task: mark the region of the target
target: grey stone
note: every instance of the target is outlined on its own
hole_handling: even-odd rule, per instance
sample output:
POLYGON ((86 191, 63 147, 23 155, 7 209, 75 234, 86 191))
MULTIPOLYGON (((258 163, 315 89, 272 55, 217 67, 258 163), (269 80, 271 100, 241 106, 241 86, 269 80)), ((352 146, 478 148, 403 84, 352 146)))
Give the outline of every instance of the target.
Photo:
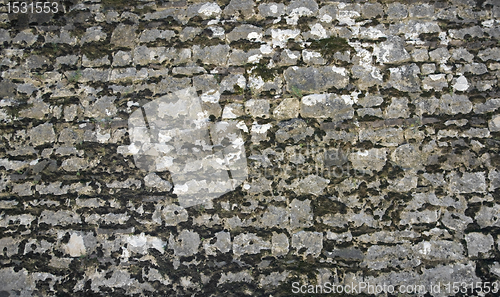
POLYGON ((201 75, 197 75, 193 77, 193 86, 197 91, 201 91, 202 93, 206 93, 213 90, 217 90, 219 87, 216 79, 214 75, 210 74, 205 74, 201 75))
POLYGON ((358 104, 364 107, 371 107, 378 106, 383 103, 384 100, 382 96, 372 95, 366 95, 365 97, 359 98, 357 104, 358 104))
POLYGON ((367 267, 374 270, 379 270, 384 269, 390 267, 399 267, 403 269, 418 266, 421 262, 419 258, 412 252, 411 248, 405 245, 387 246, 373 245, 368 248, 364 261, 361 264, 362 267, 367 267))
POLYGON ((458 173, 453 172, 447 175, 449 188, 452 193, 472 193, 476 192, 483 193, 486 191, 486 187, 485 174, 482 172, 477 172, 473 173, 465 172, 460 177, 458 173))
POLYGON ((302 56, 304 63, 309 64, 323 65, 326 64, 326 60, 322 57, 320 53, 316 51, 311 51, 306 49, 302 51, 302 56))
POLYGON ((398 144, 403 142, 404 136, 403 130, 400 128, 385 128, 379 130, 363 129, 359 131, 359 140, 362 141, 366 141, 366 140, 370 141, 374 144, 380 144, 386 146, 397 146, 398 144))
POLYGON ((433 89, 439 91, 440 91, 444 88, 448 88, 448 83, 446 79, 446 75, 444 74, 433 74, 426 76, 422 81, 422 88, 425 90, 429 90, 433 89))
POLYGON ((289 246, 289 241, 287 235, 283 233, 279 233, 273 232, 272 238, 272 242, 271 251, 274 256, 284 256, 288 254, 289 246))
POLYGON ((245 254, 258 254, 263 249, 271 249, 271 244, 267 241, 265 241, 253 233, 242 233, 234 237, 233 242, 233 251, 234 255, 238 257, 245 254))
POLYGON ((11 41, 11 39, 9 31, 4 29, 0 29, 0 43, 9 42, 11 41))
MULTIPOLYGON (((351 26, 355 24, 357 18, 361 17, 360 11, 361 13, 361 7, 360 5, 356 3, 357 4, 349 4, 339 5, 337 6, 338 12, 336 18, 339 22, 340 25, 347 25, 351 26)), ((339 36, 346 37, 347 39, 347 36, 343 36, 339 34, 339 36)))
POLYGON ((489 191, 493 191, 498 188, 500 187, 500 172, 495 169, 489 171, 488 178, 490 180, 490 184, 489 191))
POLYGON ((459 29, 450 29, 449 32, 450 37, 454 38, 455 39, 465 39, 466 35, 479 38, 483 37, 484 33, 482 28, 478 26, 473 26, 471 27, 459 29))
POLYGON ((441 240, 431 240, 429 241, 423 241, 414 246, 413 250, 415 254, 426 260, 435 261, 453 261, 462 260, 464 257, 464 251, 463 246, 459 243, 453 241, 441 240))
POLYGON ((288 49, 284 49, 281 53, 280 56, 279 65, 287 66, 290 65, 295 65, 297 61, 301 56, 301 53, 298 51, 293 51, 288 49))
POLYGON ((434 7, 433 5, 425 4, 414 4, 416 5, 411 5, 409 8, 409 16, 415 18, 430 18, 434 17, 434 7))
POLYGON ((420 86, 421 82, 418 76, 420 73, 419 67, 415 64, 411 64, 409 65, 404 65, 400 67, 396 68, 390 68, 390 76, 389 80, 387 84, 392 87, 400 91, 405 92, 416 92, 420 91, 420 86))
POLYGON ((308 136, 312 136, 314 133, 314 129, 310 127, 306 124, 304 120, 300 119, 290 119, 292 120, 282 122, 278 124, 280 129, 276 132, 276 140, 283 143, 284 142, 291 138, 296 142, 303 140, 308 136))
POLYGON ((226 35, 227 40, 230 42, 237 41, 241 39, 257 42, 261 41, 262 37, 262 32, 263 32, 262 28, 247 24, 242 24, 234 29, 226 35))
POLYGON ((223 15, 227 17, 239 17, 244 19, 248 19, 254 15, 254 12, 255 2, 251 0, 231 0, 228 5, 224 8, 223 15))
POLYGON ((313 218, 312 210, 310 205, 311 201, 307 199, 303 201, 297 199, 293 199, 290 203, 288 209, 289 207, 289 224, 288 228, 289 234, 293 230, 300 228, 306 228, 312 226, 312 222, 313 218))
POLYGON ((185 257, 194 255, 194 254, 198 253, 198 248, 201 242, 200 239, 199 234, 193 231, 186 230, 182 230, 175 240, 172 234, 170 236, 168 244, 169 249, 173 249, 175 256, 181 256, 185 257))
MULTIPOLYGON (((139 40, 139 42, 144 43, 153 42, 159 39, 167 41, 171 41, 169 40, 176 35, 174 31, 170 30, 149 29, 145 29, 141 34, 139 40)), ((134 29, 134 33, 135 35, 135 31, 134 29)))
POLYGON ((187 77, 181 78, 169 77, 167 77, 163 79, 158 83, 154 85, 154 92, 157 94, 163 94, 171 92, 175 92, 189 87, 191 84, 191 79, 187 77))
POLYGON ((465 235, 465 240, 467 244, 468 255, 474 257, 482 256, 482 258, 491 257, 490 251, 494 248, 494 242, 493 237, 489 234, 484 234, 475 232, 473 233, 469 233, 465 235))
POLYGON ((107 55, 104 56, 100 58, 93 60, 88 59, 86 55, 83 55, 82 58, 82 66, 87 67, 99 67, 111 64, 107 55))
POLYGON ((469 113, 472 109, 472 104, 469 100, 466 95, 458 95, 454 94, 452 95, 446 94, 442 95, 439 103, 439 107, 441 112, 447 114, 452 114, 452 115, 460 113, 465 114, 469 113))
POLYGON ((280 103, 273 111, 273 117, 278 120, 282 120, 291 119, 297 118, 299 114, 300 103, 298 99, 296 98, 285 98, 280 103))
POLYGON ((338 249, 334 250, 331 252, 326 252, 326 256, 332 258, 338 258, 348 260, 353 260, 358 261, 363 260, 364 256, 364 255, 359 249, 353 248, 341 248, 343 249, 338 249))
POLYGON ((172 70, 172 74, 175 75, 186 75, 190 76, 194 74, 204 74, 207 72, 206 71, 203 67, 199 66, 187 66, 185 67, 174 67, 172 70))
POLYGON ((364 18, 368 18, 368 19, 377 17, 384 16, 384 11, 382 5, 379 3, 367 3, 363 4, 361 9, 362 15, 364 18))
POLYGON ((427 21, 423 22, 420 20, 409 20, 404 22, 396 22, 395 24, 391 24, 389 27, 388 33, 395 35, 403 35, 404 33, 405 38, 409 41, 418 41, 422 34, 433 33, 440 33, 441 29, 438 23, 434 21, 427 21))
POLYGON ((34 86, 35 85, 28 83, 24 83, 26 84, 20 84, 17 86, 17 90, 20 94, 21 93, 27 94, 27 96, 31 96, 33 92, 39 91, 38 90, 38 88, 34 86))
POLYGON ((245 102, 245 111, 253 117, 256 118, 269 118, 270 114, 270 105, 268 100, 264 99, 251 99, 245 102))
POLYGON ((419 212, 411 211, 405 211, 401 212, 400 217, 401 219, 399 223, 401 225, 427 224, 434 223, 438 221, 441 215, 441 214, 440 210, 424 210, 419 212))
POLYGON ((186 15, 188 19, 193 17, 195 16, 199 16, 203 19, 215 18, 220 17, 222 11, 220 7, 217 3, 213 2, 205 2, 207 3, 202 3, 191 5, 186 9, 186 15))
POLYGON ((366 243, 373 243, 371 244, 380 243, 402 243, 407 241, 413 239, 420 237, 420 235, 414 231, 409 231, 406 230, 402 231, 378 231, 373 233, 365 234, 361 234, 358 238, 359 242, 366 243))
POLYGON ((130 178, 127 179, 123 181, 114 180, 114 181, 106 183, 106 185, 108 188, 117 189, 123 189, 132 188, 132 186, 135 186, 136 189, 139 189, 141 187, 142 183, 141 181, 136 179, 130 178))
POLYGON ((103 70, 99 69, 89 68, 85 68, 84 70, 80 72, 78 71, 74 71, 70 72, 71 74, 66 76, 68 77, 79 78, 77 77, 81 76, 78 80, 78 82, 87 82, 91 81, 96 82, 105 82, 109 81, 110 73, 111 73, 110 69, 103 70))
POLYGON ((254 279, 250 273, 249 271, 242 271, 234 273, 230 271, 226 273, 222 273, 217 285, 218 286, 225 283, 240 283, 242 282, 251 283, 254 279))
POLYGON ((39 55, 31 55, 26 59, 26 63, 25 64, 28 68, 32 69, 41 68, 44 66, 42 65, 47 65, 51 62, 50 61, 47 57, 39 55))
POLYGON ((64 64, 65 65, 76 65, 79 59, 78 56, 74 55, 69 55, 65 56, 62 56, 56 57, 56 65, 64 64))
POLYGON ((101 119, 112 117, 116 114, 118 110, 114 104, 116 97, 114 96, 103 96, 95 101, 93 104, 86 107, 84 112, 86 116, 90 118, 101 119))
POLYGON ((73 157, 63 161, 61 168, 62 169, 69 172, 73 172, 81 170, 86 170, 86 169, 94 167, 96 165, 97 161, 90 161, 84 158, 74 157, 73 157))
MULTIPOLYGON (((156 223, 161 224, 163 219, 165 226, 177 226, 179 223, 187 221, 189 216, 186 210, 182 206, 173 204, 169 204, 165 206, 158 204, 154 213, 153 214, 152 218, 156 223)), ((161 185, 164 186, 166 185, 161 185)))
POLYGON ((25 296, 32 296, 36 288, 36 279, 24 268, 18 270, 13 267, 5 267, 0 270, 0 280, 3 284, 2 288, 0 292, 6 296, 25 296))
POLYGON ((387 5, 387 9, 386 11, 388 19, 395 20, 401 20, 407 17, 408 15, 407 5, 397 2, 392 2, 394 3, 390 3, 387 5))
POLYGON ((259 14, 264 18, 273 17, 271 18, 276 18, 282 16, 285 12, 285 10, 286 6, 282 3, 268 2, 270 3, 263 3, 258 6, 259 14))
POLYGON ((247 52, 243 50, 237 49, 232 49, 231 53, 229 54, 228 61, 228 65, 243 65, 247 64, 249 60, 250 57, 254 57, 258 58, 262 56, 260 50, 255 49, 251 49, 247 52))
POLYGON ((19 117, 24 117, 36 119, 45 119, 46 117, 50 118, 52 116, 51 113, 51 109, 49 105, 50 104, 45 103, 41 98, 33 98, 28 101, 28 103, 31 104, 31 107, 24 109, 19 112, 19 117))
POLYGON ((216 241, 214 244, 210 244, 209 241, 204 241, 203 243, 205 251, 208 255, 216 256, 217 255, 216 250, 220 251, 222 253, 226 253, 230 251, 232 246, 231 241, 230 233, 229 232, 221 231, 222 232, 217 232, 215 235, 216 241))
POLYGON ((496 47, 492 47, 494 48, 489 48, 484 50, 480 50, 477 56, 483 61, 485 62, 489 60, 500 61, 500 48, 496 47))
POLYGON ((210 64, 220 66, 226 65, 228 58, 230 49, 229 45, 221 45, 209 46, 201 48, 200 46, 196 45, 193 48, 193 61, 201 60, 204 64, 210 64))
POLYGON ((73 224, 80 224, 81 222, 80 216, 76 213, 72 211, 66 210, 60 210, 55 212, 48 210, 43 210, 38 220, 38 223, 43 223, 51 225, 58 225, 65 226, 73 224))
POLYGON ((483 205, 482 205, 480 209, 477 213, 475 219, 480 227, 482 228, 493 227, 500 227, 500 206, 499 204, 495 204, 491 207, 483 205))
POLYGON ((341 121, 353 118, 354 114, 354 110, 351 102, 348 101, 351 99, 346 99, 339 96, 335 94, 315 94, 306 96, 301 99, 300 110, 300 115, 305 118, 307 117, 316 118, 330 118, 334 121, 341 121))
POLYGON ((126 66, 130 64, 132 60, 132 53, 123 51, 119 51, 113 54, 113 61, 112 65, 115 66, 126 66))
POLYGON ((85 33, 81 39, 80 42, 83 46, 85 43, 89 43, 102 41, 106 39, 107 35, 105 32, 102 32, 102 27, 98 26, 97 27, 93 27, 87 28, 85 33))
POLYGON ((328 185, 330 181, 319 176, 315 175, 309 175, 304 178, 293 184, 297 193, 308 195, 313 195, 318 196, 323 194, 324 190, 328 185))
POLYGON ((31 182, 25 182, 27 183, 19 184, 14 184, 13 189, 12 187, 12 192, 15 193, 20 196, 29 196, 33 195, 33 190, 31 189, 33 185, 31 182))
POLYGON ((225 106, 222 114, 222 118, 225 119, 234 119, 245 115, 244 108, 243 110, 243 105, 238 103, 231 103, 226 105, 225 106))
POLYGON ((386 41, 382 42, 380 45, 376 46, 373 53, 377 58, 377 63, 382 63, 397 64, 406 62, 410 60, 410 56, 404 47, 404 40, 397 36, 389 36, 386 41))
POLYGON ((25 30, 20 32, 16 35, 16 37, 11 41, 15 44, 17 44, 29 46, 33 45, 36 41, 38 37, 39 36, 34 34, 28 30, 25 30))
POLYGON ((150 173, 144 177, 145 186, 147 187, 154 188, 161 192, 167 192, 171 190, 172 189, 172 185, 170 182, 163 179, 154 173, 150 173))
POLYGON ((331 23, 336 17, 338 12, 337 5, 327 4, 322 6, 319 10, 318 14, 318 18, 321 22, 326 23, 331 23))
POLYGON ((436 71, 436 65, 432 63, 426 63, 421 66, 421 71, 422 75, 425 75, 433 73, 436 71))
POLYGON ((35 147, 47 143, 55 142, 56 141, 56 137, 55 133, 53 129, 53 124, 45 123, 32 128, 27 133, 30 139, 30 143, 35 147))
POLYGON ((419 116, 423 116, 421 115, 427 114, 432 115, 430 114, 435 114, 439 107, 440 101, 441 100, 434 98, 436 97, 433 97, 429 98, 419 98, 415 101, 413 103, 415 106, 415 113, 419 116))
POLYGON ((456 212, 444 211, 441 221, 446 227, 452 230, 455 230, 457 233, 462 234, 469 224, 473 223, 473 219, 461 213, 456 212))
POLYGON ((389 181, 390 184, 388 188, 390 191, 399 192, 407 192, 417 187, 417 183, 418 179, 416 175, 413 173, 405 172, 405 176, 403 178, 394 180, 395 181, 389 181))
POLYGON ((429 51, 430 60, 436 62, 443 64, 441 63, 446 63, 451 56, 446 48, 442 47, 441 47, 437 49, 430 52, 429 51))
POLYGON ((424 62, 429 60, 429 57, 428 50, 424 48, 425 49, 416 49, 412 51, 411 56, 414 62, 424 62))
POLYGON ((382 85, 383 81, 383 77, 381 73, 379 68, 373 66, 371 67, 360 66, 354 65, 351 70, 353 77, 359 79, 355 82, 360 90, 366 90, 374 86, 382 85))
POLYGON ((470 63, 473 62, 474 55, 473 55, 466 50, 468 49, 462 48, 458 48, 452 51, 452 56, 451 56, 453 60, 458 61, 462 60, 470 63))
POLYGON ((315 257, 319 256, 323 247, 323 233, 318 232, 300 231, 299 232, 292 234, 292 239, 291 244, 292 248, 295 248, 298 255, 302 247, 306 249, 303 255, 306 256, 310 254, 315 257))
POLYGON ((301 17, 306 16, 308 17, 315 16, 318 11, 318 4, 313 0, 292 0, 286 8, 286 14, 288 14, 287 21, 288 24, 297 24, 298 19, 301 17))
POLYGON ((356 110, 357 115, 362 118, 362 117, 367 116, 373 116, 377 117, 382 118, 383 116, 382 110, 379 108, 360 108, 356 110))
POLYGON ((166 51, 164 47, 153 47, 149 48, 145 46, 139 46, 134 48, 133 53, 133 63, 141 65, 145 65, 153 63, 157 63, 159 64, 163 62, 172 56, 166 51))
POLYGON ((383 148, 379 149, 374 148, 364 151, 360 151, 352 153, 348 156, 349 160, 352 164, 353 168, 359 171, 371 174, 373 170, 376 172, 382 170, 386 163, 387 157, 387 150, 383 148))
POLYGON ((345 68, 341 68, 334 66, 324 66, 322 67, 289 67, 284 72, 284 77, 287 85, 287 89, 289 92, 298 91, 310 93, 325 91, 332 87, 339 89, 343 88, 348 85, 349 79, 348 73, 345 68))
POLYGON ((273 288, 279 286, 279 284, 284 282, 288 277, 290 273, 291 272, 285 271, 281 273, 277 272, 273 272, 267 276, 261 275, 259 279, 259 283, 261 287, 268 288, 273 288))
POLYGON ((384 117, 387 118, 407 118, 409 115, 408 99, 406 98, 392 98, 391 103, 384 111, 384 117))
POLYGON ((464 73, 471 73, 475 75, 480 75, 484 74, 488 72, 488 70, 485 64, 481 63, 473 63, 469 64, 466 64, 463 69, 464 73))
POLYGON ((190 40, 191 40, 203 30, 200 28, 195 27, 191 27, 185 26, 187 27, 183 27, 182 31, 179 34, 179 39, 183 42, 190 40))
POLYGON ((391 155, 391 159, 396 165, 401 167, 404 169, 409 169, 418 170, 423 168, 423 162, 425 157, 419 149, 412 144, 404 144, 396 148, 391 155))

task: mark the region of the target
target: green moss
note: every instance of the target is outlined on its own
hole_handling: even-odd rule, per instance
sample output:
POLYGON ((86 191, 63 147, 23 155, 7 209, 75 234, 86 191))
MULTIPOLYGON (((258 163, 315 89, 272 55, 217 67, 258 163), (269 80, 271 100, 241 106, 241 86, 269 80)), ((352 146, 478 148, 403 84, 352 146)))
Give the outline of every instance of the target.
POLYGON ((260 76, 264 81, 271 81, 273 80, 275 76, 275 72, 274 70, 267 67, 267 61, 263 59, 258 64, 254 66, 251 72, 252 74, 256 76, 260 76))
POLYGON ((102 0, 101 3, 104 9, 122 9, 135 3, 135 1, 129 0, 102 0))
POLYGON ((102 58, 108 55, 107 47, 103 45, 97 45, 95 46, 85 46, 81 48, 81 53, 85 55, 89 60, 94 60, 102 58))
POLYGON ((72 75, 68 77, 68 81, 71 83, 75 83, 79 81, 79 80, 82 76, 82 72, 81 69, 79 69, 75 71, 72 75))
POLYGON ((291 88, 291 92, 293 96, 300 100, 303 96, 302 91, 296 86, 292 86, 291 88))
POLYGON ((338 37, 331 37, 327 38, 318 40, 314 40, 309 47, 310 49, 317 50, 322 54, 322 56, 330 60, 336 52, 354 51, 354 48, 348 44, 347 39, 338 37))
POLYGON ((233 87, 235 91, 236 94, 239 95, 244 95, 245 90, 238 85, 236 84, 234 85, 233 86, 233 87))

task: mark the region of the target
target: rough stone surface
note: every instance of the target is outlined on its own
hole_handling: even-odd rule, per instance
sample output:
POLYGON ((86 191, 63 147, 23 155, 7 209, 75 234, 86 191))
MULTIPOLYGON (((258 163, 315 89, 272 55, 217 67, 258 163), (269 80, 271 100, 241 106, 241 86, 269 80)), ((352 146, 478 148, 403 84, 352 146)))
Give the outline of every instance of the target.
POLYGON ((395 293, 356 292, 349 295, 378 296, 410 296, 397 290, 409 285, 440 286, 440 292, 414 292, 413 296, 493 296, 498 293, 453 293, 454 285, 500 282, 500 205, 497 200, 500 189, 500 98, 497 87, 500 68, 500 6, 493 0, 396 1, 236 0, 213 1, 67 1, 59 4, 59 13, 8 13, 7 1, 0 15, 0 268, 0 296, 316 296, 320 284, 357 285, 394 285, 395 293), (302 294, 293 293, 293 283, 315 285, 302 294))

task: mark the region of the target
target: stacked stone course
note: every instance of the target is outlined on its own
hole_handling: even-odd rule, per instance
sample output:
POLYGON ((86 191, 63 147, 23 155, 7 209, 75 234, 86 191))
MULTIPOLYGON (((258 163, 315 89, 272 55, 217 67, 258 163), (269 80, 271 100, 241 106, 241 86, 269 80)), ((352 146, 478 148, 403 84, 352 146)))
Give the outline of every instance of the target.
MULTIPOLYGON (((6 1, 0 9, 0 264, 0 296, 290 296, 293 282, 314 284, 327 283, 417 284, 499 282, 500 172, 500 95, 498 84, 500 65, 500 5, 494 0, 402 1, 365 1, 345 2, 301 0, 271 2, 247 0, 139 2, 95 0, 75 4, 61 3, 58 14, 8 14, 6 1), (169 171, 144 172, 135 164, 127 124, 130 115, 146 104, 170 93, 192 87, 200 97, 204 108, 214 121, 235 120, 243 129, 249 177, 237 189, 202 205, 184 208, 179 205, 169 171)), ((453 296, 444 290, 432 296, 453 296)))

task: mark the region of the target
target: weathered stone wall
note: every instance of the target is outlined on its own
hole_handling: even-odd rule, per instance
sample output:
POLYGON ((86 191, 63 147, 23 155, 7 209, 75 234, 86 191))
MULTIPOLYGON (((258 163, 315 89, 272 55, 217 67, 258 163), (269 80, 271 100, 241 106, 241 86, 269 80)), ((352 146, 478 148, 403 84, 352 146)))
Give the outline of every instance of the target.
MULTIPOLYGON (((78 4, 64 4, 66 10, 55 14, 7 14, 7 6, 1 7, 0 156, 0 295, 5 296, 183 296, 292 296, 292 282, 318 284, 327 282, 399 285, 498 281, 500 274, 499 252, 500 202, 500 127, 498 78, 500 67, 500 5, 496 0, 406 1, 359 1, 355 3, 303 0, 279 2, 240 0, 212 2, 166 2, 94 0, 78 4), (193 86, 213 121, 235 119, 243 129, 249 177, 238 188, 213 201, 184 209, 177 203, 169 171, 144 172, 135 164, 127 125, 130 114, 162 96, 193 86)), ((455 295, 443 290, 433 296, 455 295)))

